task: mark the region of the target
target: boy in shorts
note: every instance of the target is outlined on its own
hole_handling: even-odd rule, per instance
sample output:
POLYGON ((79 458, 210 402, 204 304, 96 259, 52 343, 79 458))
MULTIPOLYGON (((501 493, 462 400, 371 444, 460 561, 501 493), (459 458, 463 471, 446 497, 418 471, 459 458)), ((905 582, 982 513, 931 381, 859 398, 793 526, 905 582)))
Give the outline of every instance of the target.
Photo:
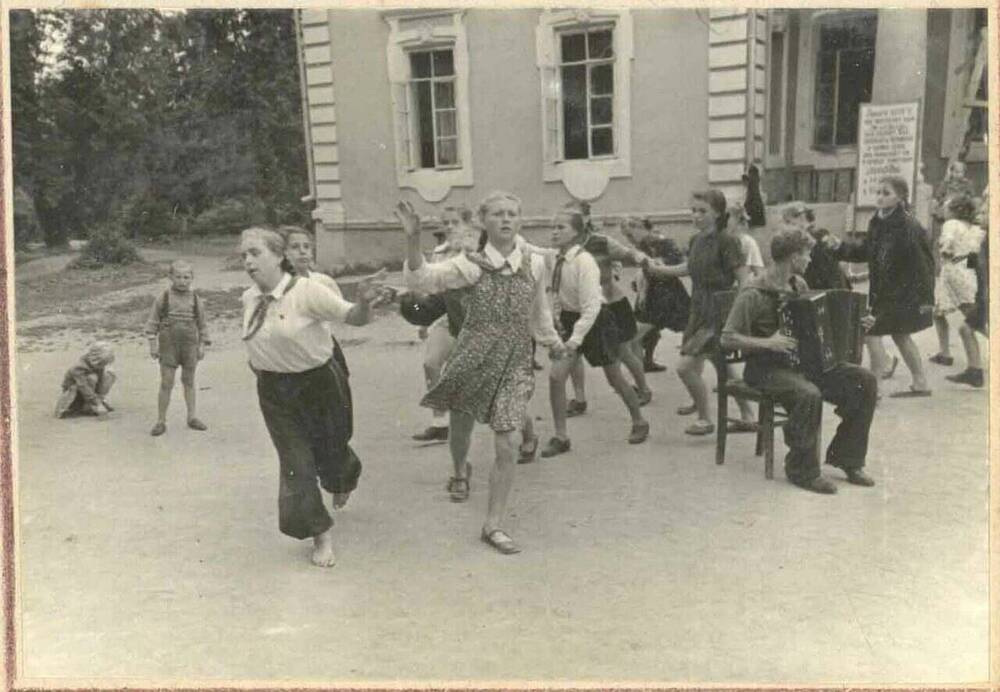
POLYGON ((158 398, 158 418, 151 431, 152 436, 162 435, 166 430, 166 415, 174 383, 177 368, 181 367, 181 378, 187 410, 188 428, 200 431, 207 430, 207 426, 196 416, 195 373, 198 361, 204 357, 205 346, 210 345, 202 302, 191 287, 193 280, 193 269, 188 261, 178 260, 171 265, 169 277, 171 286, 156 299, 145 328, 152 359, 160 362, 161 382, 158 398))

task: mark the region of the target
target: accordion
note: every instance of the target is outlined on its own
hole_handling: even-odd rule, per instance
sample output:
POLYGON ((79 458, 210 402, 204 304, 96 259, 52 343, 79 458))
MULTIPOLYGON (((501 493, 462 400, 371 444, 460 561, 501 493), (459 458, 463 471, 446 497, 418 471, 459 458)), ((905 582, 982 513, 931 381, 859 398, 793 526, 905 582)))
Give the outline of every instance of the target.
POLYGON ((845 290, 807 291, 790 298, 782 303, 779 309, 779 331, 795 339, 798 345, 796 351, 789 356, 790 366, 802 372, 810 379, 817 379, 840 363, 861 364, 863 331, 861 325, 861 317, 865 314, 867 302, 865 295, 845 290))

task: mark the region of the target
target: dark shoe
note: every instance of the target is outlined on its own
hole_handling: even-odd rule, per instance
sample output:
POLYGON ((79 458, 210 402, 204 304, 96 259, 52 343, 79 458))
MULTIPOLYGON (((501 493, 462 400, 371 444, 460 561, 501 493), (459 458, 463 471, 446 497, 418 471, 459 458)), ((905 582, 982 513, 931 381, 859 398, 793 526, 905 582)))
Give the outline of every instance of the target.
POLYGON ((569 439, 564 440, 557 437, 551 437, 546 446, 541 452, 541 458, 550 458, 570 451, 571 444, 569 439))
POLYGON ((692 415, 697 412, 697 407, 693 404, 683 406, 677 408, 677 414, 683 416, 692 415))
POLYGON ((648 438, 650 427, 647 421, 633 424, 628 439, 629 444, 639 444, 645 442, 648 438))
POLYGON ((187 423, 188 427, 194 430, 201 431, 205 431, 208 429, 206 424, 201 421, 197 418, 190 418, 187 423))
POLYGON ((899 357, 893 356, 891 365, 887 371, 883 373, 882 378, 885 380, 892 379, 897 368, 899 363, 899 357))
POLYGON ((540 371, 544 369, 544 368, 537 360, 533 360, 533 369, 536 371, 540 371))
POLYGON ((468 500, 470 492, 470 482, 472 470, 471 464, 466 461, 466 474, 464 478, 454 476, 450 478, 447 487, 452 502, 464 502, 468 500))
POLYGON ((662 372, 667 370, 667 366, 657 363, 654 361, 648 361, 644 363, 644 372, 649 373, 662 372))
POLYGON ((969 368, 964 371, 956 375, 949 375, 945 378, 951 382, 969 385, 973 387, 980 388, 984 386, 984 373, 982 369, 977 369, 969 368))
POLYGON ((796 481, 791 481, 794 485, 807 490, 821 494, 837 494, 837 488, 832 482, 820 476, 811 480, 802 482, 796 481))
POLYGON ((412 438, 417 441, 448 441, 448 427, 431 426, 425 429, 423 432, 413 435, 412 438))
POLYGON ((571 400, 567 407, 567 417, 575 417, 584 414, 587 410, 587 402, 583 401, 571 400))
POLYGON ((519 453, 518 464, 525 464, 535 462, 539 439, 536 435, 528 440, 523 441, 519 449, 519 453))
POLYGON ((939 365, 948 366, 952 366, 954 363, 954 358, 949 356, 945 356, 940 353, 938 353, 928 359, 930 363, 931 362, 939 365))
POLYGON ((158 422, 153 427, 150 432, 151 436, 158 436, 163 435, 166 431, 166 424, 158 422))
POLYGON ((646 406, 651 402, 653 395, 652 391, 648 390, 644 392, 640 390, 636 387, 632 387, 637 396, 640 407, 646 406))
POLYGON ((875 484, 874 480, 860 469, 849 469, 845 471, 847 477, 847 481, 851 484, 866 487, 873 487, 875 484))
POLYGON ((889 395, 890 398, 913 398, 928 397, 932 396, 932 390, 926 390, 916 389, 912 388, 895 392, 889 395))
POLYGON ((500 529, 495 529, 489 532, 484 528, 481 535, 481 540, 495 549, 499 552, 506 555, 519 553, 521 549, 506 532, 500 529))
POLYGON ((731 420, 727 422, 727 433, 754 433, 758 431, 758 426, 756 422, 737 420, 731 420))

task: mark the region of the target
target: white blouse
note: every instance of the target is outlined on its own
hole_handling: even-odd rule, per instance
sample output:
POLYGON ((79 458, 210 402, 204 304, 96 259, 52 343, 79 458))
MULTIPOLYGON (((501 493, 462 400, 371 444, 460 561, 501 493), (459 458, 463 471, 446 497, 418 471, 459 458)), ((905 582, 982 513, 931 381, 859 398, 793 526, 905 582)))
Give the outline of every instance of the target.
MULTIPOLYGON (((244 341, 251 365, 258 370, 286 373, 303 372, 323 365, 333 356, 333 347, 327 321, 344 321, 354 304, 344 300, 338 288, 331 290, 327 283, 317 277, 299 278, 294 288, 285 293, 292 276, 285 274, 270 294, 275 299, 268 308, 261 328, 248 340, 244 341)), ((243 333, 247 333, 251 318, 263 293, 255 284, 245 291, 242 298, 244 308, 243 333)))
MULTIPOLYGON (((410 290, 428 294, 440 293, 446 290, 464 288, 476 284, 482 275, 483 269, 468 258, 465 253, 444 261, 432 264, 424 262, 417 270, 410 270, 408 263, 404 263, 404 278, 410 290)), ((545 278, 546 274, 544 258, 532 252, 529 256, 531 263, 530 270, 535 282, 535 293, 528 322, 535 340, 542 345, 550 346, 561 341, 554 327, 551 310, 546 294, 545 278)), ((511 275, 519 270, 525 256, 519 245, 506 258, 488 242, 482 253, 494 268, 501 268, 502 275, 511 275)))
MULTIPOLYGON (((561 309, 579 313, 580 317, 574 326, 572 336, 565 342, 579 348, 598 316, 603 302, 604 296, 600 281, 601 277, 599 266, 591 254, 577 245, 569 249, 565 254, 565 259, 560 272, 560 281, 556 298, 561 309)), ((560 261, 557 257, 553 264, 551 284, 554 279, 555 265, 560 261)))

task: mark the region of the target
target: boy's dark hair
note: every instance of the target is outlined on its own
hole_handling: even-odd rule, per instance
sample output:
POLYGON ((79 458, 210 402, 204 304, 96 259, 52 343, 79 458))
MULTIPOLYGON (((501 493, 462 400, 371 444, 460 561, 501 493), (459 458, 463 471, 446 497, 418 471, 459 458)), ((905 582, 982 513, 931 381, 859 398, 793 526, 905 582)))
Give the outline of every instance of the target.
POLYGON ((955 218, 968 223, 972 222, 976 212, 976 206, 972 199, 966 194, 959 193, 949 197, 946 201, 946 206, 951 211, 955 218))
POLYGON ((805 219, 810 223, 815 223, 815 213, 812 209, 807 207, 803 213, 805 219))

